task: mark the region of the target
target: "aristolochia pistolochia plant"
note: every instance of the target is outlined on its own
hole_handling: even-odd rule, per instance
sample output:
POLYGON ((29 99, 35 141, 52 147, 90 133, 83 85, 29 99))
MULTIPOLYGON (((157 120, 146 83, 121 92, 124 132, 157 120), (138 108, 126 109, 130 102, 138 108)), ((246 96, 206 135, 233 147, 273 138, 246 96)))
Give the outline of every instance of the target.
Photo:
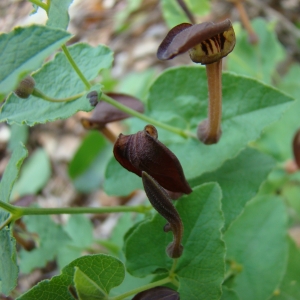
POLYGON ((199 139, 206 144, 212 144, 217 143, 221 136, 222 96, 222 58, 228 55, 233 49, 235 45, 235 34, 231 23, 228 19, 220 23, 215 24, 211 22, 207 22, 194 25, 187 23, 180 24, 171 29, 160 45, 157 52, 157 57, 162 60, 166 60, 171 59, 180 54, 188 51, 193 62, 202 64, 206 66, 208 84, 209 98, 208 118, 199 124, 197 134, 199 139))

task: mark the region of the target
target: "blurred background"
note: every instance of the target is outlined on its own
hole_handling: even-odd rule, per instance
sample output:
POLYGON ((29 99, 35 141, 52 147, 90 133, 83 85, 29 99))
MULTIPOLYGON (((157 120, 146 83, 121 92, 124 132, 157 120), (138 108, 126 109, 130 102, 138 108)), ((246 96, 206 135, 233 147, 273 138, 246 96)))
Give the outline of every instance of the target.
MULTIPOLYGON (((43 207, 88 206, 102 206, 121 205, 127 203, 141 203, 145 198, 143 193, 135 192, 125 197, 108 196, 103 189, 106 165, 111 156, 112 145, 95 131, 89 132, 82 127, 80 119, 89 114, 81 112, 68 119, 37 125, 33 127, 0 124, 0 176, 4 171, 16 141, 23 141, 29 152, 18 180, 13 191, 12 200, 17 205, 28 205, 36 203, 43 207)), ((154 79, 166 68, 184 64, 192 64, 187 54, 163 63, 156 58, 156 50, 170 28, 182 22, 190 22, 179 1, 161 0, 74 0, 70 7, 70 24, 68 30, 73 36, 69 43, 86 42, 94 46, 104 44, 114 51, 114 63, 112 69, 101 73, 101 79, 105 91, 123 92, 134 96, 146 103, 148 90, 154 79)), ((185 2, 197 23, 209 21, 217 22, 229 18, 233 22, 237 38, 236 48, 225 61, 223 69, 255 78, 280 89, 298 100, 300 91, 300 2, 296 0, 258 0, 232 1, 186 0, 185 2)), ((123 231, 113 230, 119 215, 90 215, 89 219, 79 216, 72 217, 62 216, 50 218, 47 224, 72 224, 63 228, 71 237, 81 233, 85 240, 81 245, 73 245, 77 250, 73 252, 74 258, 83 253, 96 253, 100 251, 119 251, 114 245, 121 246, 123 233, 134 221, 122 217, 121 224, 125 223, 123 231), (73 223, 81 227, 81 231, 74 231, 73 223)), ((61 261, 57 261, 50 244, 47 249, 48 257, 44 258, 44 265, 35 265, 26 253, 36 247, 36 233, 40 223, 38 217, 25 218, 16 225, 15 234, 23 263, 20 264, 22 274, 15 294, 24 292, 37 282, 54 275, 66 262, 63 257, 71 254, 67 251, 60 253, 61 261)), ((274 129, 270 129, 255 146, 276 158, 279 163, 285 163, 293 158, 291 143, 296 130, 300 127, 299 115, 300 106, 296 103, 281 123, 274 129)), ((41 8, 34 12, 31 2, 2 0, 0 4, 0 33, 10 32, 14 27, 46 22, 47 16, 41 8)), ((299 196, 298 184, 296 190, 285 191, 286 199, 291 202, 293 219, 290 233, 300 246, 299 222, 300 218, 300 205, 294 199, 299 196)), ((131 125, 129 120, 127 123, 113 123, 108 126, 116 135, 131 125)), ((278 173, 273 181, 278 179, 278 173)), ((63 233, 57 233, 63 238, 63 233)))

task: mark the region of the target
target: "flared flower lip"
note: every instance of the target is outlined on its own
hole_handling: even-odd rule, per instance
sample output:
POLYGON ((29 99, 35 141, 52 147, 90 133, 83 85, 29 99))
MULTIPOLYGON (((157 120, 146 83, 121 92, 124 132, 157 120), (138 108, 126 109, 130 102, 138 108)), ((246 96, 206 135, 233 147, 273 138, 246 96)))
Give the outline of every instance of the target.
MULTIPOLYGON (((188 23, 183 23, 178 25, 171 29, 165 38, 160 45, 157 52, 157 58, 161 60, 168 60, 173 58, 178 55, 186 52, 198 44, 213 37, 226 31, 232 27, 232 22, 228 19, 227 19, 219 23, 207 22, 193 25, 188 23)), ((233 48, 227 53, 224 56, 228 55, 233 49, 233 48)))

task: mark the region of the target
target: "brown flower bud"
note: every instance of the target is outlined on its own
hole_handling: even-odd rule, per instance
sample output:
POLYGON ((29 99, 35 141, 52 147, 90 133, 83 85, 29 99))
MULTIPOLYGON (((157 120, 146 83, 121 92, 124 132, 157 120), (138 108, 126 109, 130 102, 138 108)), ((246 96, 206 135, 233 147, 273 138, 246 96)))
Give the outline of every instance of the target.
POLYGON ((25 99, 29 97, 33 92, 35 86, 35 82, 33 78, 32 77, 28 75, 20 82, 17 88, 14 92, 18 97, 25 99))
POLYGON ((142 178, 145 191, 150 202, 156 211, 166 219, 168 223, 164 228, 165 233, 172 230, 174 239, 168 246, 166 250, 167 254, 172 258, 177 258, 182 255, 183 247, 181 243, 183 232, 183 225, 179 215, 167 193, 150 175, 145 172, 142 172, 142 178))
POLYGON ((132 172, 141 177, 143 171, 147 172, 150 175, 164 188, 170 191, 175 192, 188 194, 192 192, 191 188, 185 178, 181 164, 175 155, 163 144, 158 139, 157 129, 151 125, 147 125, 144 130, 131 135, 126 135, 120 134, 114 146, 114 155, 117 161, 126 169, 131 172, 132 172))

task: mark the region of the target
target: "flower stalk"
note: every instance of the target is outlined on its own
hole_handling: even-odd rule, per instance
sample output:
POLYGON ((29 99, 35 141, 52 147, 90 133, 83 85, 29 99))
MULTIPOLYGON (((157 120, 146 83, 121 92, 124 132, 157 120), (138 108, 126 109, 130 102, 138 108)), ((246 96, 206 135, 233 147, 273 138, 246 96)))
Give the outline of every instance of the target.
POLYGON ((202 121, 199 125, 197 134, 199 139, 205 144, 213 144, 218 142, 221 136, 221 128, 222 106, 222 60, 218 60, 218 61, 211 64, 206 64, 206 69, 208 84, 209 101, 208 104, 208 119, 202 121))

